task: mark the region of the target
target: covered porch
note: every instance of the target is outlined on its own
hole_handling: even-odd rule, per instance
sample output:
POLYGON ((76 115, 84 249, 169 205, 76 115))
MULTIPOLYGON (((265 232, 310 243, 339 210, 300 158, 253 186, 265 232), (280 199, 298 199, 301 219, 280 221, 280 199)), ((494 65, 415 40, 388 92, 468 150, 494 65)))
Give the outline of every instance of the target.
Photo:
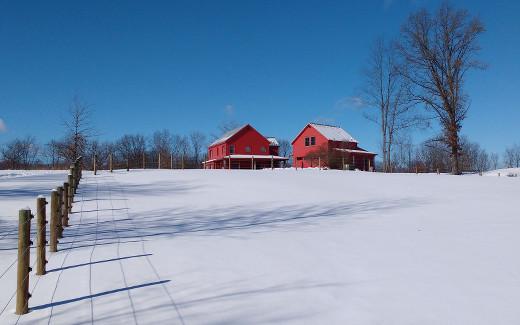
POLYGON ((276 168, 280 168, 283 162, 287 161, 289 158, 285 157, 270 155, 229 155, 219 159, 209 160, 203 162, 203 169, 257 169, 276 168))

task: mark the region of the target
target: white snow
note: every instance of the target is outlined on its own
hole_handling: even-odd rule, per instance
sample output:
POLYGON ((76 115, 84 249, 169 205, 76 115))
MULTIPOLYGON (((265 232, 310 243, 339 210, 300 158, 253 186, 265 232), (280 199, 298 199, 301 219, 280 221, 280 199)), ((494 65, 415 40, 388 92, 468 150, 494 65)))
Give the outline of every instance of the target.
POLYGON ((339 127, 319 124, 311 123, 310 125, 316 129, 319 132, 326 138, 333 141, 337 141, 358 142, 352 136, 343 129, 339 127))
POLYGON ((487 176, 495 176, 514 177, 520 177, 520 168, 502 168, 504 169, 499 169, 486 172, 482 175, 487 176))
POLYGON ((269 140, 270 146, 279 146, 279 143, 275 137, 267 137, 268 142, 269 140))
MULTIPOLYGON (((15 290, 16 266, 8 268, 16 258, 17 209, 30 205, 34 212, 38 194, 49 196, 49 190, 65 181, 67 173, 34 175, 0 180, 0 324, 137 324, 253 324, 257 323, 310 324, 520 324, 520 261, 518 257, 520 217, 516 203, 520 194, 520 178, 413 174, 393 174, 289 169, 256 171, 246 170, 141 170, 102 172, 96 176, 86 171, 77 195, 70 227, 66 228, 57 253, 48 253, 48 275, 30 277, 30 313, 20 317, 14 314, 14 299, 7 303, 15 290)), ((36 260, 32 249, 31 264, 36 260)))
POLYGON ((233 136, 238 132, 247 126, 247 124, 242 126, 241 126, 226 132, 219 138, 210 144, 210 147, 217 144, 223 143, 233 136))

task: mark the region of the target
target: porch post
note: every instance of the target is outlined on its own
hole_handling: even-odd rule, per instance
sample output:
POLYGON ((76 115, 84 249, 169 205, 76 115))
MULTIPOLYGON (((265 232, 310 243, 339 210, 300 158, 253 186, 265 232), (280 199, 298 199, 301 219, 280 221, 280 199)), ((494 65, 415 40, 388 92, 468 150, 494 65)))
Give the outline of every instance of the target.
POLYGON ((251 168, 253 171, 254 167, 254 156, 252 156, 251 159, 251 168))

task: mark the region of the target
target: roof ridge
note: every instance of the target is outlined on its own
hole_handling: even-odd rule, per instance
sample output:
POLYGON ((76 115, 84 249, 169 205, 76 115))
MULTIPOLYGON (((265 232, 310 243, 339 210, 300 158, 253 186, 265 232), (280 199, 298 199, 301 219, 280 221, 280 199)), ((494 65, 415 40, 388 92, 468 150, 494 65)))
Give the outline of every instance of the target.
POLYGON ((325 126, 330 127, 341 128, 341 126, 337 125, 327 124, 323 123, 312 122, 308 124, 311 124, 325 126))

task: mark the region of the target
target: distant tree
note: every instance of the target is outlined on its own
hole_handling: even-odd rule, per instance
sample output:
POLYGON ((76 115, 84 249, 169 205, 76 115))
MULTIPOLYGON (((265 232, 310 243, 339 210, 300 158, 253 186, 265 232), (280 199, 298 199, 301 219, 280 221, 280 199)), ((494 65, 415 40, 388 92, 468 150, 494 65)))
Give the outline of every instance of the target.
POLYGON ((88 143, 86 150, 85 149, 84 162, 87 168, 93 168, 94 162, 94 158, 95 156, 96 169, 102 169, 106 166, 108 170, 109 155, 114 152, 114 145, 109 142, 105 142, 101 143, 97 140, 93 140, 88 143))
POLYGON ((410 82, 399 72, 405 70, 402 65, 394 48, 386 43, 383 39, 378 39, 373 45, 368 63, 364 72, 363 101, 369 110, 364 115, 367 119, 377 124, 380 130, 383 172, 391 172, 391 165, 393 145, 398 134, 404 130, 419 125, 426 120, 413 112, 414 104, 410 90, 410 82))
POLYGON ((175 135, 173 138, 173 148, 174 156, 177 162, 177 167, 185 168, 189 167, 190 147, 190 143, 188 137, 179 135, 175 135))
POLYGON ((280 139, 279 141, 278 139, 279 149, 279 155, 283 157, 290 157, 292 153, 292 146, 290 142, 288 140, 284 139, 280 139))
POLYGON ((520 145, 516 144, 512 146, 507 148, 506 149, 504 155, 504 162, 506 166, 506 167, 510 168, 515 167, 520 167, 520 145))
POLYGON ((66 134, 61 146, 62 146, 61 152, 65 159, 69 162, 73 161, 84 154, 86 148, 90 137, 93 137, 93 129, 91 125, 91 118, 92 112, 89 105, 82 101, 76 96, 75 96, 69 108, 69 114, 64 123, 66 130, 66 134))
POLYGON ((47 159, 52 169, 53 169, 57 168, 60 162, 60 158, 62 150, 62 146, 61 143, 55 140, 52 140, 46 144, 44 148, 44 155, 47 159))
POLYGON ((407 64, 408 68, 402 71, 406 79, 414 85, 414 99, 421 102, 435 113, 443 129, 442 139, 450 149, 451 161, 451 173, 456 174, 461 174, 460 155, 460 131, 469 107, 469 101, 463 87, 468 70, 485 67, 474 58, 479 51, 478 38, 485 30, 482 22, 477 18, 471 17, 466 10, 457 10, 445 2, 434 15, 425 10, 421 10, 410 15, 407 22, 401 28, 401 40, 398 45, 398 49, 407 64))
MULTIPOLYGON (((393 155, 391 169, 392 167, 392 172, 409 172, 413 171, 414 147, 411 136, 408 134, 401 134, 395 141, 394 149, 392 155, 393 155)), ((381 164, 381 168, 383 167, 381 164)))
POLYGON ((190 141, 191 143, 194 160, 195 166, 198 167, 200 166, 202 153, 204 148, 206 145, 206 136, 201 132, 195 131, 190 134, 190 141))
POLYGON ((493 170, 494 170, 498 169, 499 159, 499 158, 498 154, 494 153, 491 153, 489 159, 490 157, 490 165, 493 170))
POLYGON ((135 166, 142 167, 142 157, 146 150, 146 141, 144 136, 139 134, 129 135, 128 134, 123 136, 116 142, 115 147, 115 151, 118 155, 120 159, 124 160, 124 163, 129 162, 131 166, 135 166))
POLYGON ((2 157, 5 162, 10 169, 28 169, 37 161, 38 155, 40 149, 38 144, 36 142, 35 138, 31 136, 26 137, 21 139, 16 139, 12 140, 4 145, 1 150, 2 157))
POLYGON ((490 168, 490 161, 488 153, 483 149, 481 149, 478 154, 477 159, 476 167, 479 172, 484 172, 489 170, 490 168))
POLYGON ((173 149, 173 136, 170 131, 166 130, 158 131, 154 132, 151 143, 152 153, 157 160, 159 153, 163 158, 161 165, 166 166, 173 149))

